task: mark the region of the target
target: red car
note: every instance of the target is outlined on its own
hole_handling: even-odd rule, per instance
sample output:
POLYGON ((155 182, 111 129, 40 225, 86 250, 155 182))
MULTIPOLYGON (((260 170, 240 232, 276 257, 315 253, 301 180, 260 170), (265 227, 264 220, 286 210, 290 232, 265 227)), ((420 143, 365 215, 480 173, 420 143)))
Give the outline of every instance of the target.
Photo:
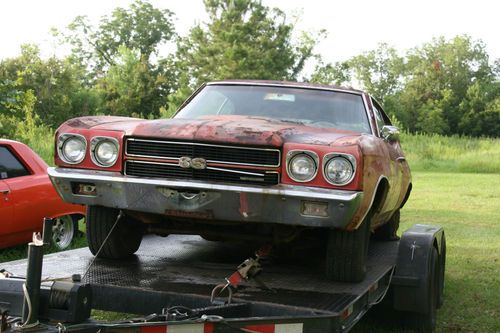
POLYGON ((78 221, 85 215, 85 207, 81 205, 66 204, 61 200, 48 177, 47 172, 48 165, 26 145, 15 141, 0 139, 0 249, 28 242, 32 237, 32 233, 41 230, 44 217, 57 218, 53 230, 53 237, 54 245, 61 249, 68 247, 77 231, 78 221))
POLYGON ((394 241, 399 224, 399 212, 410 195, 411 187, 410 170, 399 142, 399 133, 376 100, 364 92, 345 88, 298 83, 265 81, 226 81, 205 84, 185 102, 172 119, 145 120, 119 117, 88 117, 72 119, 64 123, 56 133, 56 168, 50 168, 48 172, 65 201, 88 205, 87 233, 90 251, 103 257, 118 258, 132 254, 138 249, 143 233, 168 234, 197 234, 209 240, 231 239, 252 240, 288 247, 312 233, 316 240, 325 240, 325 271, 328 278, 344 281, 358 281, 364 278, 366 254, 371 231, 380 239, 394 241))

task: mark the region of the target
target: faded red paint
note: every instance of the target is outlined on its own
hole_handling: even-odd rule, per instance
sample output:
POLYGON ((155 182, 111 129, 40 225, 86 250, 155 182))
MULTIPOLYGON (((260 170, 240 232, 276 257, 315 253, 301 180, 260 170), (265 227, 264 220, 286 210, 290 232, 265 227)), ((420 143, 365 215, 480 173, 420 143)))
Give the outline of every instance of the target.
MULTIPOLYGON (((279 168, 264 168, 268 170, 274 170, 281 173, 281 183, 286 184, 349 190, 363 190, 364 197, 361 205, 348 227, 353 230, 360 224, 371 206, 380 181, 385 178, 389 185, 389 191, 383 206, 374 214, 373 227, 386 221, 401 204, 411 181, 408 165, 397 159, 404 156, 398 141, 391 143, 383 141, 378 134, 370 95, 361 93, 367 105, 369 119, 374 135, 362 134, 330 128, 320 128, 291 123, 270 118, 249 116, 209 116, 197 119, 168 119, 146 120, 118 117, 85 117, 69 120, 58 129, 57 135, 64 133, 77 133, 86 137, 88 141, 94 136, 111 136, 122 142, 119 161, 111 168, 101 168, 91 162, 89 151, 85 160, 80 165, 67 165, 56 157, 56 164, 65 167, 122 171, 123 159, 134 159, 123 155, 123 143, 125 137, 134 137, 164 140, 213 143, 228 145, 245 145, 253 147, 268 147, 279 148, 282 152, 282 162, 279 168), (357 164, 356 176, 351 183, 345 186, 333 186, 325 180, 321 163, 316 177, 308 183, 296 183, 286 174, 286 153, 292 149, 305 149, 315 151, 322 161, 324 155, 332 152, 352 154, 356 158, 357 164)), ((292 84, 299 87, 333 88, 323 86, 304 84, 292 84)), ((234 167, 252 169, 263 169, 259 167, 223 165, 227 168, 234 167)), ((155 159, 153 161, 177 163, 177 160, 155 159)), ((209 163, 208 166, 220 166, 216 163, 209 163)), ((259 83, 263 81, 244 81, 259 83)), ((270 82, 274 84, 291 84, 270 82)), ((233 81, 236 85, 240 81, 233 81)), ((140 160, 149 160, 141 157, 140 160)))

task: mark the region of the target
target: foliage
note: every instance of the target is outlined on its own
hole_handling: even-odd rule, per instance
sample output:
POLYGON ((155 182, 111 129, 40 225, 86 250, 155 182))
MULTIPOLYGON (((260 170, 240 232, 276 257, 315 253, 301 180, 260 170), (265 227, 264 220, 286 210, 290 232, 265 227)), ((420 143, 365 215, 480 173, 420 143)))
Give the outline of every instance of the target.
POLYGON ((386 44, 380 44, 376 49, 335 64, 319 64, 310 78, 313 82, 343 84, 358 82, 371 94, 384 103, 385 109, 389 115, 397 118, 408 131, 415 132, 499 137, 500 133, 500 60, 490 64, 483 42, 472 40, 469 36, 458 36, 448 41, 442 37, 412 49, 403 57, 399 56, 395 49, 386 44))
POLYGON ((9 96, 0 103, 0 107, 4 108, 12 121, 22 122, 24 114, 21 107, 22 103, 23 92, 32 91, 37 100, 34 106, 34 112, 45 125, 54 128, 67 119, 73 117, 85 114, 89 114, 100 110, 99 99, 94 96, 95 92, 82 86, 81 77, 81 68, 65 60, 61 60, 54 57, 44 60, 40 58, 39 49, 33 45, 23 45, 21 49, 21 55, 15 58, 7 59, 0 62, 0 82, 5 82, 0 90, 4 95, 7 88, 9 96), (13 102, 14 98, 18 102, 13 102))
POLYGON ((372 95, 382 103, 386 96, 390 95, 401 89, 401 82, 402 78, 405 74, 404 59, 398 55, 396 50, 383 42, 376 49, 354 57, 348 62, 355 76, 372 95))
POLYGON ((119 49, 123 46, 130 50, 137 50, 144 61, 149 62, 152 55, 157 54, 159 46, 169 41, 175 34, 172 19, 173 13, 166 9, 158 9, 146 1, 136 0, 127 9, 121 8, 116 8, 111 15, 102 17, 98 26, 94 27, 85 16, 78 16, 68 27, 68 31, 63 34, 65 41, 72 45, 73 56, 76 62, 86 64, 92 74, 97 77, 105 73, 108 68, 116 63, 117 59, 121 58, 122 53, 119 49))
POLYGON ((124 46, 119 47, 119 56, 116 61, 109 69, 105 76, 97 82, 96 89, 104 98, 104 107, 106 114, 130 116, 133 115, 147 117, 158 117, 160 108, 164 106, 168 95, 171 91, 171 83, 169 79, 168 69, 162 63, 155 65, 147 62, 145 58, 141 56, 139 52, 135 50, 131 50, 124 46))
POLYGON ((205 0, 204 4, 209 17, 208 24, 199 24, 192 28, 187 36, 179 39, 177 43, 177 68, 181 89, 170 99, 172 106, 177 106, 196 87, 205 82, 213 80, 235 79, 252 79, 295 80, 303 68, 306 61, 313 56, 313 49, 322 33, 316 36, 304 32, 295 44, 292 39, 293 24, 287 22, 285 14, 281 10, 264 6, 261 1, 253 0, 205 0))

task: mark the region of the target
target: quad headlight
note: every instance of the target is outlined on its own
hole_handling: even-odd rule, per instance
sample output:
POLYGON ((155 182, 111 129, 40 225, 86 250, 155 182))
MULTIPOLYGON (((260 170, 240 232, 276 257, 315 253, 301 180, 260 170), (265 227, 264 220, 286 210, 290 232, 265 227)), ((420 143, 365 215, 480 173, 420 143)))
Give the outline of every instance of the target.
POLYGON ((318 166, 319 158, 317 154, 311 151, 300 151, 296 150, 294 151, 290 151, 287 155, 287 172, 290 178, 298 182, 307 182, 312 180, 316 175, 318 170, 318 166))
POLYGON ((103 167, 110 167, 114 165, 118 159, 119 151, 119 145, 118 141, 114 138, 108 137, 94 137, 91 141, 91 157, 93 162, 97 165, 103 167))
POLYGON ((330 184, 339 186, 346 185, 351 182, 354 177, 355 173, 356 160, 353 155, 347 154, 338 154, 334 153, 325 155, 323 162, 324 166, 324 170, 323 168, 325 178, 330 184))
POLYGON ((86 151, 87 141, 83 136, 76 134, 63 134, 58 137, 57 151, 59 158, 66 163, 71 164, 77 164, 83 161, 85 157, 86 151))

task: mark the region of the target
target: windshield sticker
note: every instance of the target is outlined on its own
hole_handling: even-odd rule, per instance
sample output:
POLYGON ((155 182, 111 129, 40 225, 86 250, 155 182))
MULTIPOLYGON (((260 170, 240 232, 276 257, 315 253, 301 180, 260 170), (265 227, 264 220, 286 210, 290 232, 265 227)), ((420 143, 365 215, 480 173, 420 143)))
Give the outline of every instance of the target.
POLYGON ((264 100, 273 100, 280 101, 295 102, 295 95, 291 94, 270 93, 269 93, 265 95, 264 100))

